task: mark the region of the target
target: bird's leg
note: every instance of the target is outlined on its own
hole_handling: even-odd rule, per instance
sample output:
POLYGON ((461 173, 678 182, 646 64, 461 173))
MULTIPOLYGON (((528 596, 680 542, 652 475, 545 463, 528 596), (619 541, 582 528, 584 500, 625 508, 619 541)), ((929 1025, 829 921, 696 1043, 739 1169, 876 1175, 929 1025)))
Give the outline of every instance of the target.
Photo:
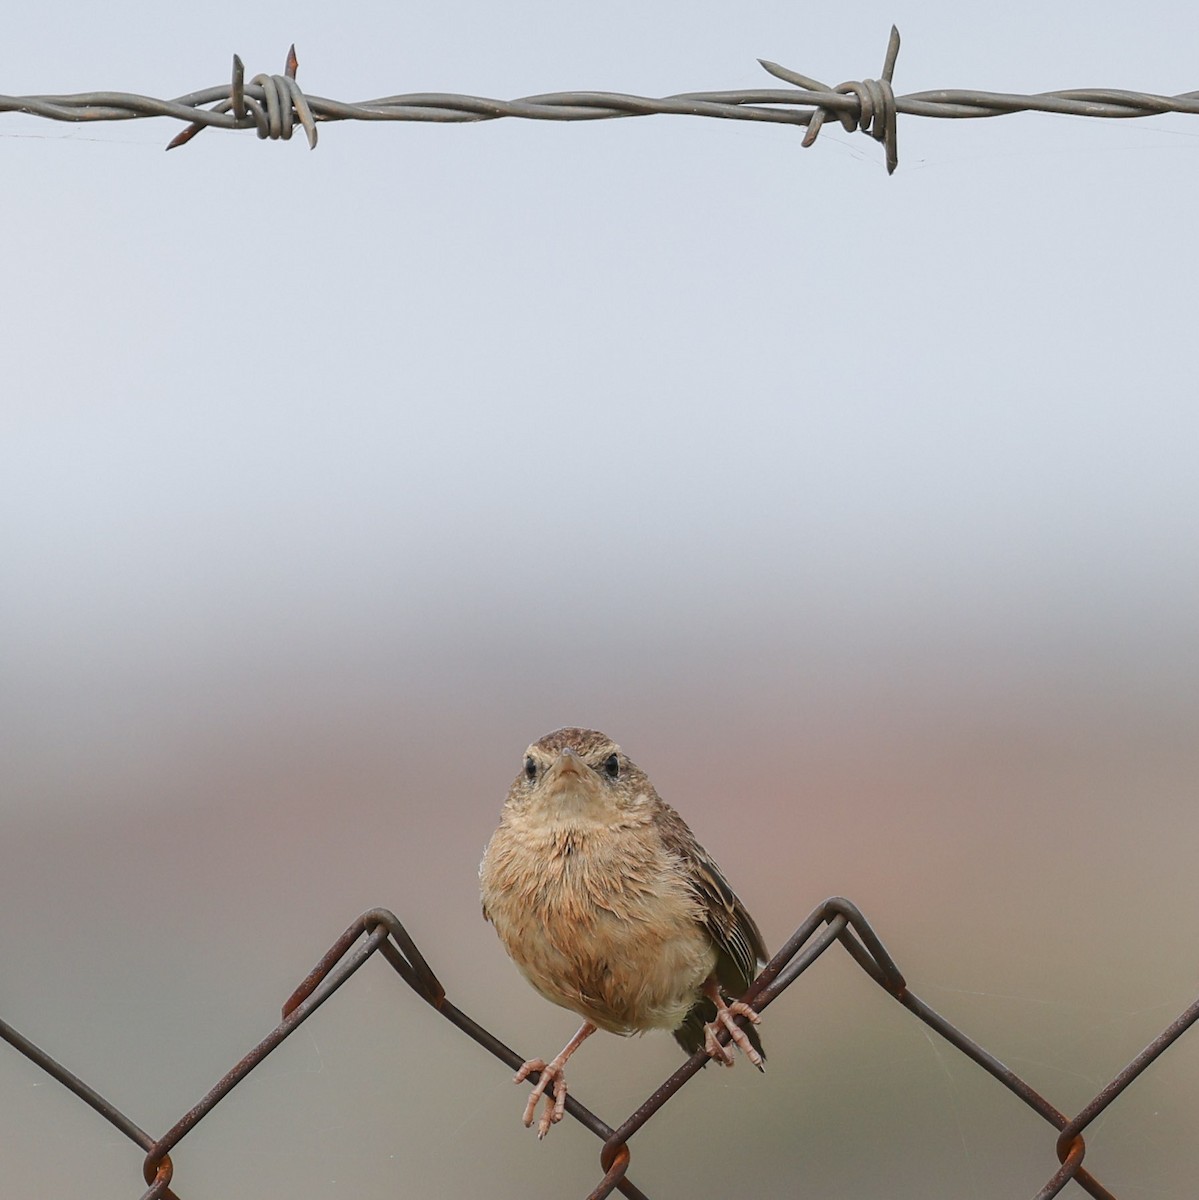
POLYGON ((564 1117, 567 1088, 563 1070, 566 1062, 587 1037, 596 1031, 597 1026, 586 1020, 559 1054, 548 1064, 542 1059, 536 1059, 525 1062, 515 1076, 514 1082, 519 1083, 535 1072, 540 1072, 539 1078, 533 1089, 523 1114, 523 1122, 526 1127, 531 1127, 539 1099, 544 1095, 549 1084, 554 1083, 553 1095, 546 1095, 546 1105, 538 1125, 538 1138, 544 1138, 553 1124, 559 1122, 564 1117))
POLYGON ((743 1016, 754 1024, 760 1024, 760 1017, 749 1005, 739 1000, 729 1004, 722 997, 716 977, 711 975, 704 985, 703 993, 714 1002, 717 1010, 716 1019, 704 1026, 705 1049, 711 1058, 729 1067, 734 1066, 734 1057, 730 1046, 721 1044, 716 1035, 720 1027, 728 1030, 731 1042, 736 1044, 753 1064, 762 1070, 763 1064, 762 1059, 745 1032, 736 1022, 735 1016, 743 1016))

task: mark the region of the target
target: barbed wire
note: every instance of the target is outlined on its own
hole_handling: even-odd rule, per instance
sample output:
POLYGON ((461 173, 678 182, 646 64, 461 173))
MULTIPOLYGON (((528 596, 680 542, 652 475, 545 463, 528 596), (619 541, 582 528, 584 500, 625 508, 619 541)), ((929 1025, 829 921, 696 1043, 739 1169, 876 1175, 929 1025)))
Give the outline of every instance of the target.
POLYGON ((346 120, 457 123, 513 118, 559 121, 584 121, 652 115, 680 115, 807 126, 802 145, 811 147, 827 119, 838 120, 848 132, 861 131, 883 143, 889 174, 897 168, 897 115, 957 119, 987 118, 1025 111, 1111 119, 1144 117, 1169 113, 1199 114, 1199 91, 1170 96, 1122 89, 1076 89, 1024 94, 952 89, 924 91, 896 97, 891 86, 901 38, 893 26, 880 77, 830 85, 765 59, 757 60, 770 75, 793 86, 788 89, 756 89, 682 93, 658 98, 597 91, 546 93, 507 101, 452 93, 410 93, 357 102, 338 101, 304 93, 296 81, 298 62, 293 44, 282 75, 258 74, 247 85, 242 60, 234 55, 231 82, 167 100, 121 92, 95 92, 64 95, 0 96, 0 112, 21 112, 60 121, 92 123, 167 116, 189 124, 166 148, 184 145, 205 128, 256 129, 259 138, 289 140, 297 123, 304 131, 311 149, 318 144, 317 123, 346 120))
MULTIPOLYGON (((397 916, 379 907, 363 914, 340 936, 282 1007, 282 1020, 161 1137, 152 1137, 98 1092, 1 1019, 0 1037, 56 1079, 145 1151, 142 1174, 148 1187, 140 1200, 179 1200, 170 1187, 174 1175, 170 1151, 221 1101, 377 952, 381 954, 412 990, 452 1024, 510 1068, 518 1069, 526 1060, 449 1001, 441 984, 397 916)), ((1072 1179, 1097 1200, 1114 1200, 1112 1193, 1084 1168, 1084 1130, 1199 1017, 1199 999, 1170 1024, 1073 1117, 1067 1117, 1012 1070, 913 993, 880 939, 855 904, 836 896, 814 909, 755 980, 743 999, 760 1013, 799 979, 833 944, 840 944, 868 977, 932 1030, 1003 1085, 1057 1131, 1054 1148, 1060 1165, 1033 1200, 1050 1200, 1072 1179)), ((600 1165, 604 1175, 586 1200, 602 1200, 616 1190, 631 1200, 648 1200, 628 1176, 631 1139, 709 1060, 702 1048, 660 1085, 625 1121, 614 1129, 569 1093, 565 1111, 602 1141, 600 1165)), ((719 1040, 727 1044, 729 1034, 722 1029, 719 1040)))

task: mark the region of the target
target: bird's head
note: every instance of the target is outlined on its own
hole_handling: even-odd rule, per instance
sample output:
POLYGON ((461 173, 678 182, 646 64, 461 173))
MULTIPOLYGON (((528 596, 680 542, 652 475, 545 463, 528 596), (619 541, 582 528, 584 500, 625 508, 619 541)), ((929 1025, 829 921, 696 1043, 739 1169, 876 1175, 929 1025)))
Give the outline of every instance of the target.
POLYGON ((528 747, 521 770, 508 793, 508 806, 556 823, 609 824, 631 811, 647 805, 652 788, 645 774, 625 756, 617 744, 600 731, 568 727, 549 733, 528 747))

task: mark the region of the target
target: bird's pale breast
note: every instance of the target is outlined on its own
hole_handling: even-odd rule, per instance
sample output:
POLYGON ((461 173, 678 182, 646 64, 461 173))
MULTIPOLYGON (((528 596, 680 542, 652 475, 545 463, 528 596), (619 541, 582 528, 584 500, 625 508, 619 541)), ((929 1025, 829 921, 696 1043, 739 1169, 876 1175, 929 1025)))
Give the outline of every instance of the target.
POLYGON ((480 871, 484 908, 509 953, 533 986, 547 998, 611 1032, 627 1033, 655 1028, 674 1029, 680 1024, 714 967, 717 954, 703 925, 702 907, 678 867, 650 828, 546 830, 518 818, 502 823, 488 847, 480 871))

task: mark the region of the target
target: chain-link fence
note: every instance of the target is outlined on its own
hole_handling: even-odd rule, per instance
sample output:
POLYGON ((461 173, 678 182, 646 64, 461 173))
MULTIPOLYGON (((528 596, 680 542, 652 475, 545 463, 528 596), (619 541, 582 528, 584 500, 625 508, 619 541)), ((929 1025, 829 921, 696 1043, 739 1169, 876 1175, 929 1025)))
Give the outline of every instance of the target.
MULTIPOLYGON (((1056 1131, 1054 1149, 1061 1165, 1035 1196, 1039 1200, 1056 1196, 1072 1179, 1097 1200, 1112 1200, 1112 1193, 1083 1166, 1086 1128, 1199 1017, 1199 999, 1168 1026, 1076 1114, 1068 1117, 1004 1064, 913 993, 872 927, 852 902, 839 897, 828 900, 812 912, 765 967, 744 997, 759 1013, 792 985, 833 945, 841 945, 866 975, 921 1021, 1030 1107, 1056 1131)), ((173 1197, 171 1152, 189 1132, 374 954, 380 952, 412 990, 455 1026, 512 1069, 519 1068, 526 1059, 450 1002, 432 969, 399 920, 387 909, 374 909, 360 916, 338 939, 283 1006, 282 1021, 217 1082, 215 1086, 159 1138, 146 1132, 104 1097, 5 1022, 0 1021, 0 1036, 74 1093, 145 1151, 143 1200, 173 1197)), ((618 1128, 611 1127, 570 1093, 566 1099, 566 1112, 602 1140, 600 1163, 603 1175, 586 1200, 600 1200, 615 1191, 633 1199, 646 1197, 629 1176, 631 1139, 709 1060, 701 1049, 669 1077, 618 1128)))

